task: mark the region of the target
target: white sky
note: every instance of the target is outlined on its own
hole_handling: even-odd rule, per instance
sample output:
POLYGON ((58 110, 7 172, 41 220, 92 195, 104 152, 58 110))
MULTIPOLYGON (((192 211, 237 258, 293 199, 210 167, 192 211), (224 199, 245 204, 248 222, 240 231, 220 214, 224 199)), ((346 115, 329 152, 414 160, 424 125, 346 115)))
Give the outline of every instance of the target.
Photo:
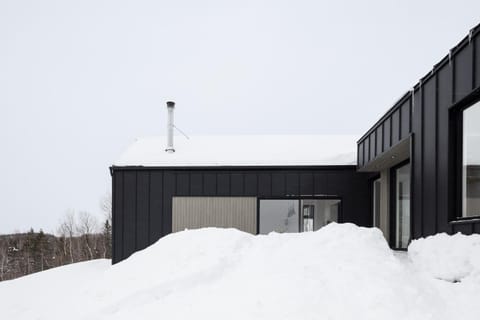
POLYGON ((109 166, 136 137, 165 134, 166 99, 176 100, 176 124, 189 134, 356 134, 361 135, 407 90, 479 22, 480 1, 245 1, 92 1, 17 1, 0 0, 0 166, 3 170, 0 181, 0 233, 42 228, 53 232, 67 209, 86 210, 100 216, 99 199, 110 190, 109 166))

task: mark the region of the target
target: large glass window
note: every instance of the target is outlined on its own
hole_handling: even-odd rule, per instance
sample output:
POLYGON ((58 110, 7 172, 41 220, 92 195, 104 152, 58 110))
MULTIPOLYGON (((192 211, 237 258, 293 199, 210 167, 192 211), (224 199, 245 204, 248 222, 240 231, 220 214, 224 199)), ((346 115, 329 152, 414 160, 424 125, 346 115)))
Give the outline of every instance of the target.
POLYGON ((462 158, 462 217, 480 216, 480 102, 477 103, 463 111, 463 140, 462 147, 463 151, 462 158))
POLYGON ((267 234, 273 231, 280 233, 293 232, 299 232, 299 200, 285 199, 266 199, 260 200, 259 217, 260 218, 259 225, 259 230, 260 234, 267 234))
POLYGON ((337 199, 261 199, 259 210, 259 234, 267 234, 273 231, 281 233, 290 232, 302 232, 315 231, 333 221, 338 221, 340 209, 341 200, 337 199))
POLYGON ((395 243, 394 244, 395 248, 407 248, 411 238, 410 207, 410 163, 396 169, 395 170, 395 239, 395 243))

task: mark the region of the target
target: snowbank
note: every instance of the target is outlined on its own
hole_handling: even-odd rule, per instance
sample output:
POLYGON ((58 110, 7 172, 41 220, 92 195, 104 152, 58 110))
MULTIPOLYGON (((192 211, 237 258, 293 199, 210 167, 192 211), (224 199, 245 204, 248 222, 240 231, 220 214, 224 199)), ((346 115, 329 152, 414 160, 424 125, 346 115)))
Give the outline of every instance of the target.
POLYGON ((416 267, 420 270, 427 273, 431 276, 440 279, 455 282, 475 275, 480 274, 480 235, 477 234, 468 236, 458 233, 454 235, 450 235, 444 233, 412 241, 408 249, 408 256, 416 267))
MULTIPOLYGON (((165 237, 150 247, 135 254, 124 262, 109 267, 105 261, 96 261, 69 266, 11 281, 0 283, 0 307, 3 319, 211 319, 402 319, 478 319, 480 315, 479 299, 480 281, 453 283, 435 279, 424 272, 420 272, 404 258, 399 259, 392 253, 379 230, 351 225, 332 223, 316 232, 296 234, 271 234, 263 236, 255 236, 232 229, 205 229, 175 233, 165 237)), ((419 257, 430 250, 426 248, 417 252, 419 257)))

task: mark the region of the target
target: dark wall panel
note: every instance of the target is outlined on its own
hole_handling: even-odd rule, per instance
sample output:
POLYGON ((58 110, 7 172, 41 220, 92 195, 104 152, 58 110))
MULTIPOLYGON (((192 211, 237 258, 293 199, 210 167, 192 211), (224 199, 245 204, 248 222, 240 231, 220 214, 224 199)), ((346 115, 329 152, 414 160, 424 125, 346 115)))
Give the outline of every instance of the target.
POLYGON ((327 180, 327 175, 324 173, 314 173, 314 194, 317 195, 323 195, 328 193, 327 180))
POLYGON ((423 218, 424 222, 423 231, 423 235, 432 235, 436 233, 436 212, 437 214, 436 205, 436 154, 436 99, 436 81, 435 77, 431 77, 424 85, 423 90, 424 118, 423 125, 423 155, 422 159, 423 163, 423 190, 427 190, 424 192, 423 205, 423 218))
POLYGON ((193 194, 203 195, 203 175, 200 173, 191 173, 190 176, 190 193, 193 194))
POLYGON ((438 93, 437 91, 438 104, 437 108, 438 114, 437 154, 437 232, 446 232, 450 231, 450 227, 448 223, 449 213, 449 202, 448 198, 449 186, 448 168, 449 150, 449 107, 451 106, 452 98, 452 70, 451 65, 447 65, 438 72, 438 93))
POLYGON ((375 132, 372 132, 370 135, 369 139, 370 141, 369 145, 370 147, 370 160, 374 159, 376 155, 375 153, 376 149, 376 143, 375 141, 376 137, 375 132))
POLYGON ((124 209, 123 202, 124 198, 123 193, 124 182, 123 179, 123 172, 115 172, 113 176, 113 188, 112 192, 113 208, 112 220, 113 226, 112 236, 113 241, 112 246, 112 259, 114 263, 115 263, 124 257, 123 252, 123 238, 124 234, 123 230, 124 224, 124 209))
MULTIPOLYGON (((171 214, 172 210, 172 198, 175 193, 176 185, 175 172, 169 170, 165 170, 163 177, 163 201, 162 224, 162 236, 171 233, 172 225, 172 218, 171 214)), ((215 176, 213 176, 213 177, 215 181, 215 176)))
POLYGON ((299 177, 298 173, 287 173, 286 176, 286 194, 288 195, 299 194, 299 177))
POLYGON ((358 164, 359 166, 363 166, 364 164, 364 143, 361 143, 357 145, 358 151, 357 152, 358 156, 358 164))
POLYGON ((203 174, 203 195, 207 195, 207 196, 216 194, 217 186, 217 178, 215 173, 211 173, 209 172, 203 174))
POLYGON ((391 134, 392 146, 399 142, 400 140, 400 112, 401 111, 397 110, 392 114, 392 121, 391 126, 392 124, 391 130, 391 134))
POLYGON ((314 193, 314 180, 313 173, 309 172, 310 173, 300 173, 300 195, 313 195, 314 193))
POLYGON ((150 179, 150 175, 148 171, 138 171, 137 174, 137 190, 136 209, 137 213, 136 230, 136 250, 141 250, 148 246, 150 242, 149 237, 149 225, 150 221, 149 216, 149 207, 150 179))
POLYGON ((377 156, 381 154, 383 151, 383 133, 382 131, 383 127, 381 124, 376 130, 376 154, 377 156))
POLYGON ((364 141, 365 146, 364 151, 364 155, 365 163, 368 163, 370 160, 370 139, 368 136, 364 141))
POLYGON ((124 204, 124 235, 123 239, 124 253, 123 251, 124 256, 128 256, 135 252, 136 248, 136 224, 137 220, 136 211, 136 196, 137 190, 136 171, 126 171, 124 174, 124 190, 123 194, 124 200, 123 206, 124 204))
POLYGON ((401 133, 400 138, 403 139, 409 136, 410 132, 410 100, 405 101, 400 108, 400 129, 401 133))
POLYGON ((228 173, 223 172, 217 174, 217 195, 221 196, 225 196, 230 195, 230 174, 228 173))
POLYGON ((256 196, 258 193, 258 178, 256 173, 245 173, 244 176, 244 195, 247 196, 256 196))
POLYGON ((455 223, 457 224, 453 224, 453 233, 455 233, 459 232, 463 234, 468 235, 472 234, 474 230, 473 225, 473 223, 455 223))
POLYGON ((188 196, 191 188, 190 183, 190 176, 188 172, 178 172, 176 175, 176 194, 186 196, 188 196))
POLYGON ((262 197, 267 197, 272 196, 271 192, 272 190, 272 186, 271 173, 260 173, 258 176, 258 195, 262 197))
POLYGON ((285 195, 286 191, 286 186, 285 182, 286 178, 284 173, 280 172, 281 173, 273 173, 272 176, 272 196, 281 196, 285 195))
POLYGON ((480 223, 476 222, 478 223, 475 223, 473 227, 473 231, 476 233, 480 233, 480 223))
POLYGON ((384 151, 388 150, 391 146, 391 119, 390 117, 386 119, 383 124, 383 136, 384 134, 383 141, 384 144, 383 149, 384 151))
POLYGON ((471 93, 472 89, 473 72, 472 57, 472 51, 473 45, 470 44, 462 49, 458 54, 456 54, 454 59, 455 63, 454 65, 455 71, 454 85, 455 91, 455 101, 458 101, 467 95, 471 93))
POLYGON ((415 90, 413 101, 412 120, 413 144, 413 155, 411 155, 412 174, 413 178, 412 185, 412 204, 411 204, 413 211, 413 236, 416 238, 421 237, 423 233, 422 220, 423 200, 423 190, 422 185, 423 171, 422 152, 423 148, 422 143, 423 139, 422 135, 423 109, 421 95, 421 90, 415 90))
POLYGON ((150 217, 149 230, 148 230, 150 242, 152 243, 156 241, 163 235, 162 230, 162 226, 163 218, 162 220, 163 204, 163 171, 150 171, 150 185, 149 208, 149 215, 150 217))
POLYGON ((240 173, 232 173, 230 178, 231 184, 231 195, 234 196, 240 196, 244 195, 244 175, 240 173))

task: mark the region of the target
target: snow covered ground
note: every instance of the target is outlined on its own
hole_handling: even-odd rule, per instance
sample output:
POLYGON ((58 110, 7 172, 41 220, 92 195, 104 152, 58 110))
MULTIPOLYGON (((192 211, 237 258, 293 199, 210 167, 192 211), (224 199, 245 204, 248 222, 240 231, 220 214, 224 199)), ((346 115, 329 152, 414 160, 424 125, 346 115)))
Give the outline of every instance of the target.
POLYGON ((0 283, 0 307, 2 319, 252 319, 464 319, 480 319, 480 236, 441 235, 413 241, 408 254, 391 252, 379 229, 363 228, 348 224, 333 223, 316 232, 296 234, 271 234, 264 236, 255 236, 232 229, 204 229, 171 234, 145 250, 137 253, 122 263, 112 266, 105 260, 80 263, 0 283))

